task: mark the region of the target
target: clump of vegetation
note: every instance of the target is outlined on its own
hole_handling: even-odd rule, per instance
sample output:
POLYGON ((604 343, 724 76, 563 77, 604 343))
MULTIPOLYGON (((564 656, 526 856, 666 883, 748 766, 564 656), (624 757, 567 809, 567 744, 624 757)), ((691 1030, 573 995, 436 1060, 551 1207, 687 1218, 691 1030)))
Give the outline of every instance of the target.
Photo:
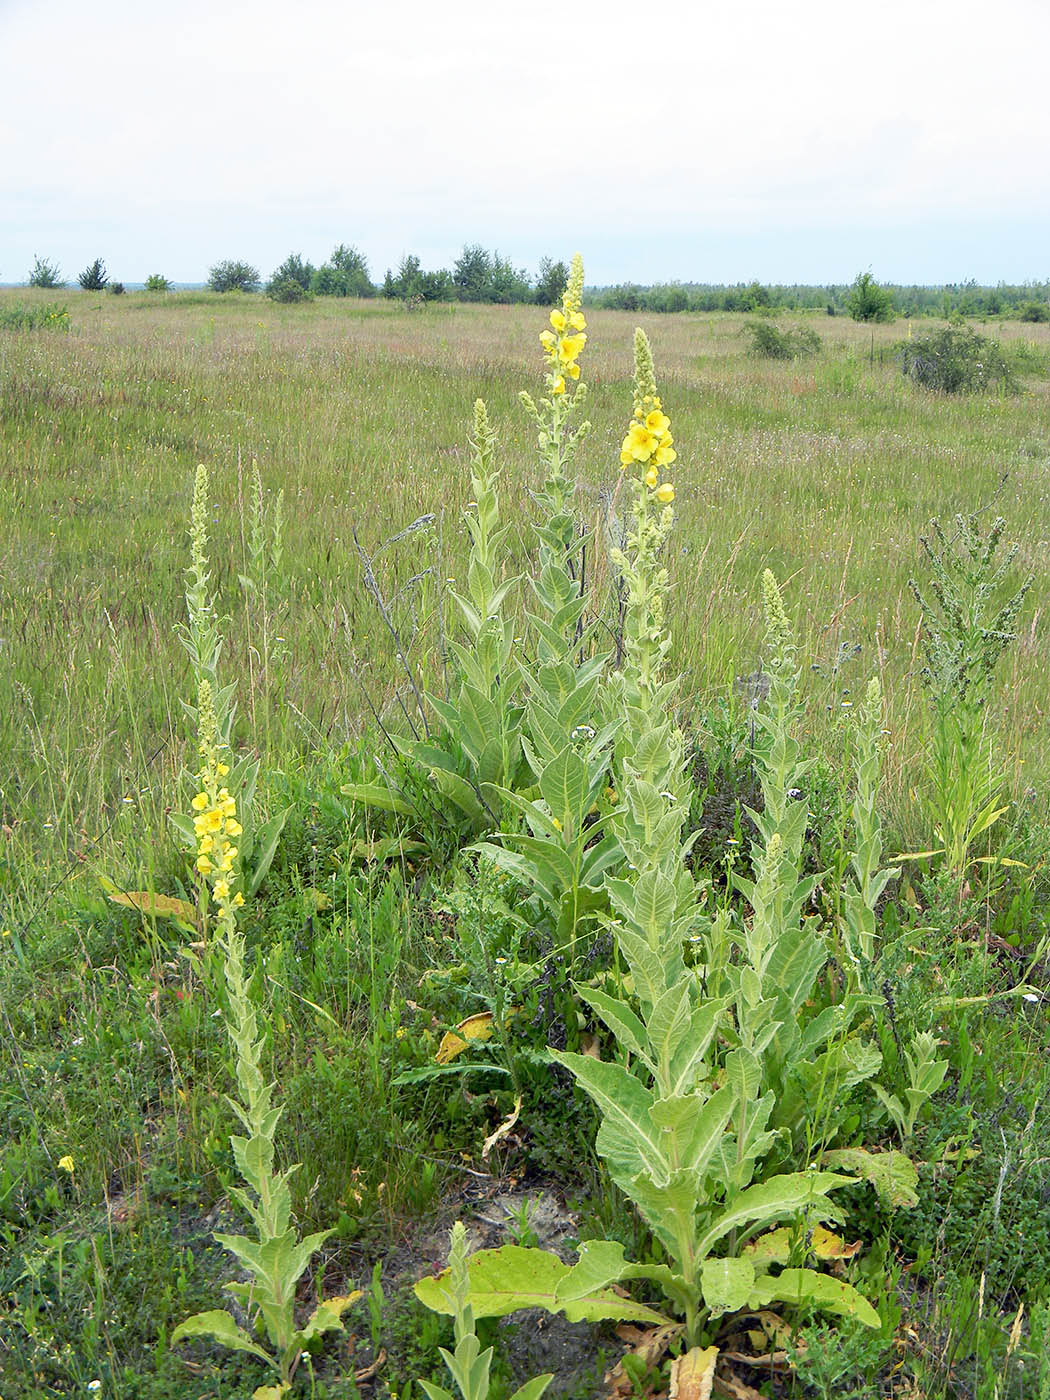
POLYGON ((1044 323, 1050 321, 1050 302, 1031 300, 1022 304, 1019 311, 1019 319, 1024 322, 1035 323, 1044 323))
POLYGON ((88 265, 79 275, 78 281, 83 290, 92 291, 101 291, 107 286, 109 279, 104 263, 100 258, 96 258, 92 264, 88 265))
POLYGON ((23 330, 48 329, 69 329, 71 322, 69 313, 65 305, 54 303, 46 303, 35 305, 16 304, 8 306, 0 306, 0 329, 23 330))
POLYGON ((858 273, 845 299, 846 308, 853 319, 862 322, 885 323, 894 320, 895 313, 893 293, 878 283, 870 271, 858 273))
POLYGON ((54 288, 64 286, 61 272, 57 264, 37 256, 34 261, 34 265, 29 274, 28 285, 32 287, 43 288, 54 288))
POLYGON ((942 329, 902 341, 896 351, 902 373, 922 387, 946 393, 972 393, 997 388, 1005 392, 1013 392, 1018 388, 1014 371, 1000 344, 966 326, 950 325, 942 329))
POLYGON ((783 329, 770 319, 764 318, 746 322, 743 329, 751 338, 749 353, 757 357, 778 360, 792 360, 806 357, 819 353, 822 347, 821 338, 812 328, 800 326, 783 329))
POLYGON ((145 290, 151 292, 167 292, 171 290, 173 285, 170 279, 160 274, 155 273, 148 276, 144 285, 145 290))
POLYGON ((249 293, 258 291, 261 284, 258 270, 249 263, 237 260, 224 260, 213 265, 209 270, 207 284, 209 290, 219 293, 235 291, 249 293))

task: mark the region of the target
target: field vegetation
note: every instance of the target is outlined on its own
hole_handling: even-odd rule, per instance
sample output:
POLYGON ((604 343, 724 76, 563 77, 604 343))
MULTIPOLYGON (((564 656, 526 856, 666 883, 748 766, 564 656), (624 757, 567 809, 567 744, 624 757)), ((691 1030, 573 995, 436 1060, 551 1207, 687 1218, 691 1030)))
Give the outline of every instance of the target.
POLYGON ((1050 1394, 1050 1169, 1045 1165, 1050 782, 1048 612, 1050 325, 1035 319, 981 324, 997 369, 956 325, 933 348, 968 355, 962 381, 931 388, 908 325, 782 313, 756 334, 753 307, 646 320, 656 367, 632 311, 583 308, 571 281, 559 309, 308 293, 317 271, 288 261, 276 283, 307 279, 303 300, 201 292, 98 293, 0 292, 0 1161, 0 1396, 29 1397, 437 1396, 496 1397, 571 1396, 1044 1396, 1050 1394))

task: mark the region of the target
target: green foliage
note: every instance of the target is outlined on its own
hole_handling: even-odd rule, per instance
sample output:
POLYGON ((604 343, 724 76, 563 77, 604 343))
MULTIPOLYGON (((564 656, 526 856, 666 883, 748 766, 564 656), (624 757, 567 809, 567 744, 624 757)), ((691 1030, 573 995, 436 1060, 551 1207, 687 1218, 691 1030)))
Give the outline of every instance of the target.
POLYGON ((884 323, 894 320, 894 299, 893 292, 877 283, 870 271, 858 273, 845 299, 845 305, 851 317, 856 321, 884 323))
MULTIPOLYGON (((476 1305, 477 1289, 472 1290, 468 1274, 468 1260, 465 1231, 461 1222, 456 1222, 451 1231, 449 1267, 441 1279, 428 1281, 437 1297, 431 1305, 437 1310, 450 1312, 455 1318, 455 1353, 441 1347, 440 1352, 463 1400, 490 1400, 490 1371, 494 1349, 481 1350, 474 1324, 476 1316, 486 1316, 476 1305)), ((516 1391, 510 1400, 540 1400, 553 1378, 552 1374, 534 1378, 516 1391)), ((453 1400, 452 1393, 433 1383, 421 1378, 418 1382, 429 1400, 453 1400)), ((416 1285, 417 1297, 423 1285, 416 1285)))
POLYGON ((315 295, 322 296, 357 297, 369 298, 375 295, 375 289, 371 281, 366 258, 355 248, 341 244, 334 249, 327 262, 315 270, 307 264, 295 279, 315 295), (302 276, 307 270, 310 276, 302 276))
POLYGON ((475 302, 488 300, 493 267, 491 255, 480 245, 465 245, 460 257, 455 262, 452 275, 457 297, 462 301, 475 302))
POLYGON ((65 285, 58 265, 40 257, 36 256, 28 278, 28 285, 32 287, 45 288, 51 288, 60 287, 65 285))
POLYGON ((55 329, 68 330, 71 322, 68 310, 65 305, 54 303, 40 303, 29 305, 14 304, 0 306, 0 330, 14 330, 21 331, 41 329, 55 329))
POLYGON ((534 295, 536 303, 543 306, 556 306, 561 302, 568 284, 569 268, 563 261, 554 262, 551 258, 543 257, 540 261, 534 295))
POLYGON ((909 582, 922 614, 924 665, 920 674, 933 706, 933 729, 927 761, 929 783, 925 801, 940 848, 928 854, 943 854, 946 868, 960 884, 969 864, 971 845, 993 827, 1008 809, 1000 800, 1001 785, 984 721, 994 672, 1003 652, 1016 638, 1016 621, 1033 579, 1027 579, 1011 594, 1006 585, 1018 548, 1015 543, 997 560, 1005 523, 1000 516, 982 536, 975 515, 955 517, 955 534, 949 539, 939 521, 931 521, 931 533, 921 541, 931 575, 925 590, 914 579, 909 582))
POLYGON ((213 292, 224 293, 235 291, 249 293, 258 291, 260 286, 260 278, 258 270, 250 264, 237 260, 222 260, 208 269, 207 288, 213 292))
POLYGON ((756 357, 785 360, 802 358, 818 353, 823 346, 819 336, 811 327, 800 326, 782 330, 771 318, 746 322, 743 330, 751 337, 750 353, 756 357))
POLYGON ((1024 322, 1035 323, 1044 323, 1050 321, 1050 303, 1044 300, 1040 301, 1031 300, 1022 304, 1019 311, 1019 319, 1024 322))
POLYGON ((163 275, 154 273, 148 276, 144 285, 145 290, 151 292, 166 292, 173 289, 173 285, 171 281, 163 275))
POLYGON ((903 374, 925 388, 948 393, 976 392, 996 387, 1009 393, 1016 389, 1016 379, 1011 365, 998 342, 964 326, 948 326, 940 330, 901 342, 897 348, 897 357, 903 374))
POLYGON ((96 258, 94 262, 81 272, 78 279, 82 290, 95 291, 103 290, 109 281, 104 264, 100 258, 96 258))
POLYGON ((283 303, 301 302, 309 299, 315 270, 309 262, 304 262, 299 254, 293 253, 274 271, 265 288, 267 296, 272 300, 283 303))

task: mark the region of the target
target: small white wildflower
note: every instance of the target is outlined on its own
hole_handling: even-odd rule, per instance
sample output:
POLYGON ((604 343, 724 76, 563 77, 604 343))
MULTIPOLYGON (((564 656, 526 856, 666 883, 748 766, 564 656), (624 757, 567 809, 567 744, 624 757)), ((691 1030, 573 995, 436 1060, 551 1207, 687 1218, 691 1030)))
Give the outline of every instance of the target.
POLYGON ((1040 1001, 1040 997, 1033 993, 1027 993, 1022 996, 1024 1000, 1031 1003, 1037 1003, 1040 1001))

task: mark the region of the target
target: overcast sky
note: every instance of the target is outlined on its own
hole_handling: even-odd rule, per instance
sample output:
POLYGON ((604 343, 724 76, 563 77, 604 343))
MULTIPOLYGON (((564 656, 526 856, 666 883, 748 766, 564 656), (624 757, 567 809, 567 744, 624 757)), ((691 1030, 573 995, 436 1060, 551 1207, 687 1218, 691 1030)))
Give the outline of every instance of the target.
POLYGON ((24 282, 35 254, 57 261, 69 279, 100 255, 113 276, 131 282, 157 271, 177 281, 202 281, 210 264, 227 257, 249 260, 266 276, 292 250, 320 263, 340 241, 360 247, 376 279, 411 251, 428 267, 450 266, 465 242, 480 242, 533 271, 540 257, 583 252, 589 284, 635 280, 846 282, 869 265, 879 279, 898 282, 1013 281, 1050 277, 1049 0, 798 0, 793 4, 754 0, 568 0, 561 4, 444 0, 252 0, 0 0, 0 282, 24 282))

